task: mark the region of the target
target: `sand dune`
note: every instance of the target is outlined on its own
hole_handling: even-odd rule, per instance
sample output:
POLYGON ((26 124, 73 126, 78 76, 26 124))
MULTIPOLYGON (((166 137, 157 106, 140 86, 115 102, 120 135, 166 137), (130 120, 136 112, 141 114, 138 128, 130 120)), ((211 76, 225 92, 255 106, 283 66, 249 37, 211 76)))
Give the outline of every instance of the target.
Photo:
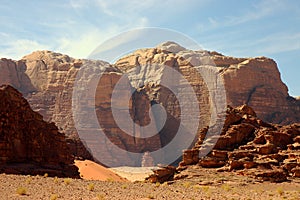
POLYGON ((79 161, 80 160, 75 160, 75 164, 79 169, 80 175, 82 179, 91 180, 96 180, 109 181, 107 180, 122 182, 128 182, 128 180, 127 179, 120 176, 111 170, 96 163, 89 160, 79 161))

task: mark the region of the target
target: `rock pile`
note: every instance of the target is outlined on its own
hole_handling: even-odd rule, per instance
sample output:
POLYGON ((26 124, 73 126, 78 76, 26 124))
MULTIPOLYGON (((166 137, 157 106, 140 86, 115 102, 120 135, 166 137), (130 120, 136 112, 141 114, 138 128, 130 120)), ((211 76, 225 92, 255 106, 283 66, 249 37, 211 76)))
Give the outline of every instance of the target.
POLYGON ((54 123, 50 123, 43 121, 43 117, 36 112, 32 111, 28 103, 17 90, 12 87, 7 85, 0 86, 0 169, 0 173, 31 174, 43 174, 47 173, 51 176, 70 177, 79 177, 78 170, 73 164, 74 159, 69 150, 66 143, 64 134, 60 133, 54 123))
POLYGON ((208 129, 203 129, 197 142, 193 148, 183 152, 183 159, 177 170, 183 170, 189 165, 198 165, 205 168, 217 168, 218 171, 237 171, 242 174, 250 175, 262 180, 267 180, 277 182, 286 181, 288 176, 299 177, 300 157, 300 124, 293 124, 284 126, 280 125, 267 123, 257 118, 255 113, 252 108, 245 105, 234 108, 228 106, 226 119, 223 130, 216 143, 217 144, 210 143, 210 138, 204 139, 208 129), (199 158, 199 155, 210 145, 214 145, 213 150, 206 156, 199 158))

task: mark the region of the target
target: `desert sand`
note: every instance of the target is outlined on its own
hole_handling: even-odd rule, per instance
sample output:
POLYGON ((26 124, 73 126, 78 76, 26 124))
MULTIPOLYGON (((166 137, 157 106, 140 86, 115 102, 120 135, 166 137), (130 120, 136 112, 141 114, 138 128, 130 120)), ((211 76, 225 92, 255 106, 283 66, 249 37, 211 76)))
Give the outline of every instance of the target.
POLYGON ((127 182, 129 181, 125 178, 120 176, 116 173, 115 173, 111 170, 100 165, 92 161, 88 160, 81 161, 77 160, 75 160, 75 164, 79 169, 81 179, 90 180, 112 181, 123 182, 127 182))
MULTIPOLYGON (((295 200, 300 199, 300 181, 296 179, 292 179, 288 182, 281 183, 259 182, 257 180, 231 172, 226 172, 220 173, 213 169, 206 169, 193 167, 189 170, 192 175, 194 170, 198 172, 186 179, 168 182, 161 184, 154 184, 136 181, 134 182, 122 182, 117 178, 117 182, 110 178, 106 181, 77 179, 61 178, 41 176, 32 176, 14 175, 0 174, 0 199, 3 200, 11 199, 15 200, 22 199, 26 200, 51 199, 72 199, 76 200, 103 199, 170 199, 198 199, 206 200, 211 199, 242 199, 246 200, 251 199, 286 199, 295 200), (25 190, 24 194, 16 190, 25 190)), ((96 167, 91 165, 94 169, 95 177, 104 177, 103 174, 110 175, 107 177, 116 177, 115 175, 110 174, 110 170, 101 168, 97 173, 96 167)), ((83 173, 83 177, 87 174, 83 173)))
POLYGON ((99 164, 89 160, 79 161, 81 160, 75 160, 75 164, 79 169, 81 179, 88 180, 113 181, 120 182, 125 182, 132 181, 130 182, 139 181, 144 181, 146 177, 147 177, 151 174, 153 174, 153 170, 158 168, 156 167, 127 167, 127 166, 111 168, 107 168, 99 164))

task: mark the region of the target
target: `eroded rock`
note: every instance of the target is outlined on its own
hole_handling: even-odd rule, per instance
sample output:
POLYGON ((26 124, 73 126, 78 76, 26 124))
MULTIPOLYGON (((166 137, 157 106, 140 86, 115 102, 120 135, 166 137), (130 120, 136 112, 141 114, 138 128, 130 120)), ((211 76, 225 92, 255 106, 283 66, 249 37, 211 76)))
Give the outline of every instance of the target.
POLYGON ((52 176, 66 176, 79 178, 78 168, 74 164, 74 158, 67 146, 64 134, 59 132, 54 123, 49 123, 44 121, 42 116, 36 112, 32 111, 28 103, 17 90, 12 87, 7 85, 0 86, 0 168, 0 172, 5 173, 30 174, 42 174, 47 173, 52 176))

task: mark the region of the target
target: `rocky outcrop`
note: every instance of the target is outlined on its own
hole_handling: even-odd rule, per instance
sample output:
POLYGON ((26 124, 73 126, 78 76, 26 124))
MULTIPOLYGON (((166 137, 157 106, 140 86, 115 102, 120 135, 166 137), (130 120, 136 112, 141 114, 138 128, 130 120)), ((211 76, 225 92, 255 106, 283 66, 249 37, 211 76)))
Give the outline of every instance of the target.
POLYGON ((250 58, 243 61, 232 64, 227 68, 226 67, 222 75, 224 78, 225 86, 227 94, 227 101, 228 105, 236 106, 246 104, 253 108, 256 112, 259 118, 265 121, 280 124, 287 124, 295 122, 299 122, 299 101, 293 98, 288 95, 288 89, 285 84, 281 80, 280 75, 276 63, 271 59, 264 57, 260 57, 256 58, 250 58))
POLYGON ((173 166, 165 166, 160 168, 152 171, 154 172, 154 173, 147 177, 145 180, 151 183, 162 183, 168 181, 172 181, 176 172, 176 168, 173 166))
POLYGON ((204 139, 208 129, 203 129, 197 142, 192 149, 184 151, 183 155, 183 159, 179 166, 178 170, 183 170, 189 165, 198 165, 207 168, 218 168, 217 171, 234 171, 238 170, 240 174, 246 174, 257 178, 264 181, 270 181, 279 182, 286 181, 288 176, 298 177, 300 162, 300 150, 299 146, 300 124, 293 124, 283 126, 264 122, 256 117, 255 112, 249 107, 245 105, 236 108, 228 107, 227 111, 226 122, 220 136, 212 150, 209 154, 203 157, 199 158, 200 152, 205 150, 209 139, 204 139))
POLYGON ((34 174, 42 174, 47 173, 53 176, 60 176, 79 177, 77 168, 73 164, 74 157, 71 154, 66 143, 64 134, 60 133, 54 123, 50 123, 43 121, 43 117, 36 112, 32 111, 28 103, 17 90, 12 87, 7 85, 0 86, 0 152, 0 172, 9 173, 34 174))

